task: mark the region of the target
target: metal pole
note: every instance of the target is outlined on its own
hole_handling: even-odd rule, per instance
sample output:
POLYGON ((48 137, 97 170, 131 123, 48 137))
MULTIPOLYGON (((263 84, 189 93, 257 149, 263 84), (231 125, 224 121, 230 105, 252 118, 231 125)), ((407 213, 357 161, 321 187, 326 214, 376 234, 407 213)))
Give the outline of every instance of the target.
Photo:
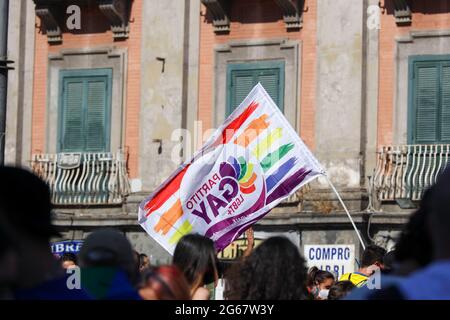
POLYGON ((325 175, 326 178, 329 184, 334 192, 338 198, 338 199, 343 207, 355 231, 363 249, 364 251, 365 249, 365 244, 354 222, 347 208, 339 194, 334 186, 329 179, 327 175, 325 175))
POLYGON ((9 0, 0 0, 0 166, 4 164, 5 142, 6 120, 7 89, 8 71, 7 47, 8 23, 9 4, 9 0))

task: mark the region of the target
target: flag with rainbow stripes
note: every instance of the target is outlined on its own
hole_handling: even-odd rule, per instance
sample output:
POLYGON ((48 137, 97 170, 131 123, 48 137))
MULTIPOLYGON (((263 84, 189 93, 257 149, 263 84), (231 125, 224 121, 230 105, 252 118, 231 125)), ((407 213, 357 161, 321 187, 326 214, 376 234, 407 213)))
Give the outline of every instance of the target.
POLYGON ((196 233, 207 236, 213 240, 217 251, 221 251, 253 224, 262 218, 275 206, 311 180, 323 174, 324 170, 303 142, 263 87, 258 83, 240 105, 215 132, 189 162, 183 164, 154 192, 140 204, 138 221, 150 236, 172 254, 179 239, 185 234, 196 233))

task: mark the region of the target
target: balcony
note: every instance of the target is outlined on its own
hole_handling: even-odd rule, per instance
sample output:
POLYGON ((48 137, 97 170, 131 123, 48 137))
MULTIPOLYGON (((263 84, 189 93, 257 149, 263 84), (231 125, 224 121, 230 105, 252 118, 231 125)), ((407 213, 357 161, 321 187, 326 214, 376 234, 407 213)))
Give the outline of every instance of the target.
POLYGON ((396 201, 401 207, 408 208, 413 207, 415 202, 420 200, 425 190, 435 182, 439 174, 446 166, 449 159, 450 151, 450 145, 444 144, 438 145, 410 145, 384 146, 377 154, 377 164, 373 176, 370 181, 370 185, 372 189, 372 197, 381 202, 386 201, 396 201))
POLYGON ((32 156, 31 167, 32 171, 48 183, 52 192, 52 201, 54 205, 64 206, 111 205, 119 205, 123 203, 126 197, 130 192, 129 182, 126 167, 126 155, 120 151, 115 154, 111 153, 71 153, 49 154, 35 154, 32 156))

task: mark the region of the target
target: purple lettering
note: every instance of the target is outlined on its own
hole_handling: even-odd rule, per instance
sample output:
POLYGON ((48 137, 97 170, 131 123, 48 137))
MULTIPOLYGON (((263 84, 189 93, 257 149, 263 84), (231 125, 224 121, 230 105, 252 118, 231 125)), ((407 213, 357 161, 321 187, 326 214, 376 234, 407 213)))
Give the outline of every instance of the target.
POLYGON ((195 193, 190 199, 190 201, 194 201, 195 204, 197 204, 197 202, 195 198, 194 199, 195 193))
POLYGON ((224 191, 222 195, 228 202, 231 202, 233 198, 237 195, 239 188, 238 184, 237 183, 234 179, 230 178, 225 178, 220 182, 219 186, 219 190, 221 191, 225 189, 225 193, 224 191), (231 190, 225 188, 228 184, 231 188, 231 190))
POLYGON ((206 194, 210 189, 208 185, 208 184, 205 183, 202 187, 202 188, 205 193, 206 194))
POLYGON ((208 203, 211 208, 213 213, 215 217, 217 217, 219 213, 218 210, 222 207, 226 207, 227 205, 227 203, 211 194, 210 194, 206 197, 208 202, 208 203))
POLYGON ((213 181, 215 180, 210 179, 208 181, 210 189, 211 187, 212 189, 212 185, 213 186, 217 183, 213 181))
POLYGON ((208 225, 211 221, 207 214, 207 212, 204 201, 203 200, 200 204, 201 211, 196 210, 198 209, 192 211, 191 213, 198 216, 203 219, 208 225))

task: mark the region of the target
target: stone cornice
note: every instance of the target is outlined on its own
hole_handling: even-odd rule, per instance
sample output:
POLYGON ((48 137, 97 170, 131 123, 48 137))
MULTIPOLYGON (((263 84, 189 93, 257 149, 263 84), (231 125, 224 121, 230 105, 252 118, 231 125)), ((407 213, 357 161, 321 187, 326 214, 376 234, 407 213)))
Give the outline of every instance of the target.
MULTIPOLYGON (((57 19, 63 15, 64 15, 66 7, 73 4, 82 6, 86 4, 87 0, 34 0, 36 5, 35 10, 36 15, 41 19, 43 29, 45 30, 49 43, 59 43, 63 41, 62 36, 63 22, 57 19)), ((132 0, 95 0, 95 3, 108 20, 114 39, 124 39, 128 38, 129 32, 129 18, 132 0)))

